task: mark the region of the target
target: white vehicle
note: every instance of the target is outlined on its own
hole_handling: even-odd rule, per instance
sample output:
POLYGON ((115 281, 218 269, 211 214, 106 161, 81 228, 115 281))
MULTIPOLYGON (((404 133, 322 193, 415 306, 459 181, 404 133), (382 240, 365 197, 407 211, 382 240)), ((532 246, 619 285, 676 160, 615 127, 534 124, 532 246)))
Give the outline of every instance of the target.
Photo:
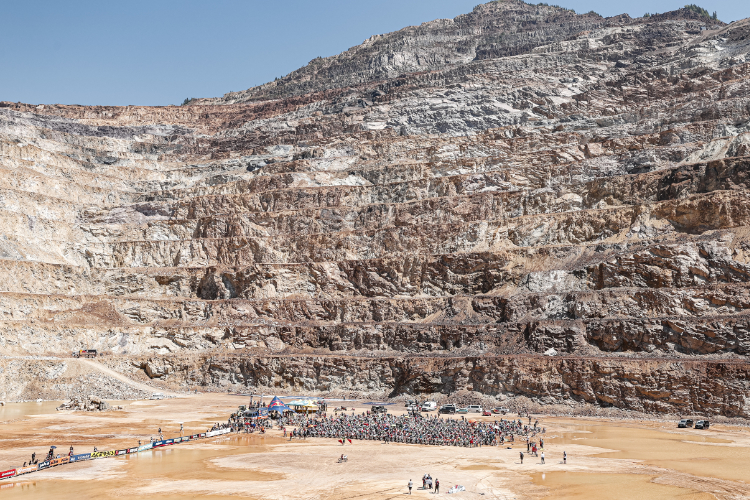
POLYGON ((467 408, 469 413, 482 413, 483 409, 482 409, 481 405, 469 405, 467 408))
POLYGON ((426 412, 433 411, 437 409, 437 405, 435 402, 431 401, 427 401, 423 403, 422 402, 421 409, 422 412, 426 412))
POLYGON ((162 400, 164 399, 164 395, 161 393, 155 393, 151 395, 150 399, 153 400, 162 400))

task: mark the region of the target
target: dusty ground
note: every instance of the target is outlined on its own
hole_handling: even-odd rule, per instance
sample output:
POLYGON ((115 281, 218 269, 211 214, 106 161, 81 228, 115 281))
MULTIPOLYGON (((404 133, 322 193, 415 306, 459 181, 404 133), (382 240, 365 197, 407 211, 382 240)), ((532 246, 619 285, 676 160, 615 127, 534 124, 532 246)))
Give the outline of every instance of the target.
MULTIPOLYGON (((512 450, 490 447, 472 449, 358 442, 342 447, 333 438, 288 442, 273 430, 266 437, 241 435, 207 440, 127 457, 83 462, 0 482, 3 499, 49 497, 60 499, 113 498, 136 495, 142 498, 237 497, 289 499, 401 498, 409 478, 415 481, 415 495, 424 497, 432 493, 419 489, 423 473, 440 479, 444 495, 453 484, 463 484, 467 491, 456 495, 461 498, 582 498, 737 499, 750 497, 747 466, 750 461, 750 432, 744 427, 714 426, 710 430, 676 429, 673 422, 653 422, 539 417, 546 429, 546 465, 529 456, 521 466, 517 452, 526 446, 519 442, 512 450), (338 465, 335 458, 345 451, 350 462, 338 465), (560 463, 563 450, 568 451, 568 465, 560 463)), ((125 411, 90 414, 54 411, 54 403, 23 403, 0 408, 0 470, 19 465, 35 451, 42 455, 52 443, 64 451, 72 444, 78 453, 90 451, 95 444, 100 450, 134 445, 138 440, 147 441, 161 427, 167 436, 177 435, 182 421, 187 432, 200 431, 223 419, 247 398, 229 395, 206 394, 169 400, 124 402, 125 411)), ((390 406, 391 412, 402 412, 402 407, 390 406)), ((355 405, 358 412, 367 407, 359 403, 355 405)))

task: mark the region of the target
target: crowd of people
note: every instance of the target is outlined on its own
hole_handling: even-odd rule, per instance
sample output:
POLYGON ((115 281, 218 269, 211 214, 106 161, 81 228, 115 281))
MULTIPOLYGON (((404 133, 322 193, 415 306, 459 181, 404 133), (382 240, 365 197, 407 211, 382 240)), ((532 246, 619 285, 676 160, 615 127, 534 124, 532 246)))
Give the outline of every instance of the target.
POLYGON ((535 426, 525 425, 519 420, 472 421, 467 419, 443 418, 438 415, 408 415, 376 414, 369 412, 309 417, 297 415, 283 417, 278 423, 283 426, 297 426, 290 435, 290 439, 296 437, 302 438, 313 437, 336 438, 343 444, 352 440, 375 440, 387 443, 401 443, 469 447, 490 446, 501 446, 507 442, 514 442, 516 436, 532 437, 542 430, 535 426))
POLYGON ((242 411, 231 414, 231 415, 226 424, 222 423, 217 423, 210 429, 211 431, 221 429, 229 428, 234 432, 238 432, 253 433, 258 431, 262 434, 265 434, 267 428, 271 428, 274 426, 266 419, 258 419, 244 416, 242 411))

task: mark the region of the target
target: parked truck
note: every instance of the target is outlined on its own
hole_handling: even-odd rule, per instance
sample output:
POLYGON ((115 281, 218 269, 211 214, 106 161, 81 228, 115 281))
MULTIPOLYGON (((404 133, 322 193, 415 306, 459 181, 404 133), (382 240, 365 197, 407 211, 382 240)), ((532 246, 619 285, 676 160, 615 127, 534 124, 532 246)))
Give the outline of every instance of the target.
POLYGON ((81 350, 75 351, 72 353, 73 357, 78 358, 84 357, 85 358, 93 358, 97 357, 97 350, 92 349, 89 349, 85 350, 81 350))

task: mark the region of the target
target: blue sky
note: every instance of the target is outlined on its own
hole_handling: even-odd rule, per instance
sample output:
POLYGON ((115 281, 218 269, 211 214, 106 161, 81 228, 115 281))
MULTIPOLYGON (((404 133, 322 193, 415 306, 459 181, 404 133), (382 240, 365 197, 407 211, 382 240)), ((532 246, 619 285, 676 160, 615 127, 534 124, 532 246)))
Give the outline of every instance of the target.
MULTIPOLYGON (((157 105, 178 104, 186 97, 210 97, 255 86, 290 72, 317 57, 337 54, 375 34, 384 33, 438 18, 447 18, 471 11, 479 0, 318 0, 314 1, 220 0, 130 0, 117 2, 109 0, 2 0, 0 9, 0 100, 45 103, 119 105, 157 105)), ((546 0, 582 12, 594 10, 607 17, 624 12, 636 17, 646 12, 663 12, 681 7, 686 1, 659 0, 619 2, 586 0, 546 0)), ((717 11, 720 19, 726 22, 750 16, 750 3, 746 0, 718 0, 710 3, 691 0, 711 12, 717 11)))

